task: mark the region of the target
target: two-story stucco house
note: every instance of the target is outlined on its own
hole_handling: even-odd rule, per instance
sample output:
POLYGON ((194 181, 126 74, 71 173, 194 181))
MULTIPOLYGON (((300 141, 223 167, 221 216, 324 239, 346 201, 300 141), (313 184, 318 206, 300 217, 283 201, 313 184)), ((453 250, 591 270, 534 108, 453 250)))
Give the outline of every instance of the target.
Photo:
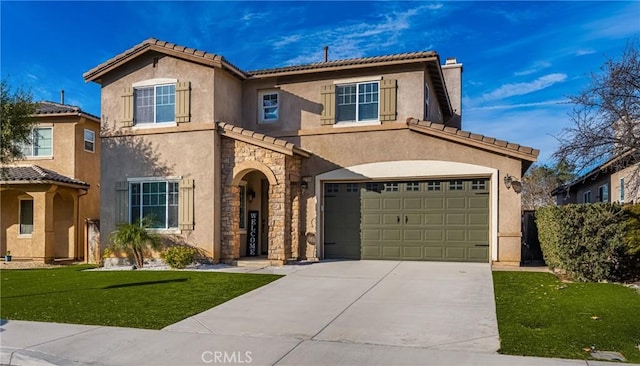
POLYGON ((275 264, 294 259, 391 259, 519 263, 521 242, 520 195, 503 183, 505 177, 518 180, 539 154, 535 149, 462 130, 461 95, 462 65, 452 59, 443 64, 435 51, 341 60, 327 60, 312 64, 244 72, 219 55, 150 38, 86 72, 83 78, 100 84, 103 122, 101 234, 104 243, 119 222, 132 222, 147 215, 154 218, 156 231, 177 237, 206 251, 214 260, 229 262, 244 256, 264 256, 275 264))
POLYGON ((1 204, 0 237, 0 252, 10 251, 14 260, 52 261, 56 259, 70 260, 86 258, 86 232, 85 220, 98 220, 100 211, 100 194, 99 190, 100 176, 100 118, 82 111, 79 107, 51 102, 39 102, 36 107, 35 123, 30 144, 22 146, 25 159, 0 168, 0 200, 1 204))

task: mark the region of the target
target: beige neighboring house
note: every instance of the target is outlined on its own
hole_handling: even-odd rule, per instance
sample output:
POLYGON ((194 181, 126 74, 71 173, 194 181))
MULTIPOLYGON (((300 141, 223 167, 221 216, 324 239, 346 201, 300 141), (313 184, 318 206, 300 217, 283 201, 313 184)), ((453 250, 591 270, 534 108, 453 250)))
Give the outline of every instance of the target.
POLYGON ((100 84, 103 122, 101 177, 101 235, 103 243, 119 222, 132 222, 147 215, 155 218, 154 230, 199 247, 215 261, 231 262, 246 256, 262 256, 275 264, 304 259, 373 259, 499 262, 519 264, 521 243, 520 195, 506 185, 504 179, 517 181, 539 155, 536 149, 462 130, 461 91, 462 65, 449 58, 443 66, 436 52, 420 52, 341 60, 325 60, 318 63, 244 72, 219 55, 150 38, 84 73, 84 79, 100 84))
POLYGON ((634 203, 640 202, 640 191, 634 177, 638 177, 640 170, 640 163, 621 163, 619 158, 612 158, 571 182, 556 188, 551 194, 556 197, 556 205, 603 202, 634 203))
POLYGON ((1 209, 0 232, 0 250, 3 255, 10 250, 13 260, 28 260, 50 262, 54 260, 77 260, 86 258, 85 223, 87 219, 95 220, 99 218, 100 202, 99 184, 100 180, 100 121, 98 117, 89 114, 74 106, 44 101, 37 104, 35 118, 36 124, 32 131, 32 143, 22 147, 25 158, 0 168, 0 195, 1 209))

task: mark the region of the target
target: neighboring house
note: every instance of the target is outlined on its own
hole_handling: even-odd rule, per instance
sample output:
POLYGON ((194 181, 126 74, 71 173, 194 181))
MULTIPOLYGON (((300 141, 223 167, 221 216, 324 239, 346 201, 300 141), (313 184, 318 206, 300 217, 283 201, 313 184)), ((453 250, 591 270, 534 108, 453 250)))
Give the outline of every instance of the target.
POLYGON ((421 52, 342 60, 327 60, 313 64, 244 72, 221 56, 151 38, 84 73, 85 80, 100 83, 103 122, 101 234, 103 244, 119 222, 132 222, 147 215, 155 218, 155 230, 201 248, 215 260, 229 262, 244 256, 264 256, 277 265, 296 259, 394 259, 520 263, 521 241, 520 196, 503 183, 506 177, 518 179, 536 159, 539 150, 461 130, 461 65, 451 58, 442 66, 437 52, 421 52))
POLYGON ((85 259, 85 219, 99 219, 100 196, 99 192, 100 172, 100 121, 98 117, 84 112, 78 107, 45 101, 37 103, 35 117, 36 124, 32 131, 32 143, 22 147, 25 158, 0 168, 0 193, 1 209, 0 232, 0 252, 10 251, 14 260, 32 260, 49 262, 58 259, 70 260, 85 259))
POLYGON ((630 164, 621 164, 618 158, 612 158, 571 182, 556 188, 551 194, 556 197, 556 204, 560 205, 571 204, 605 202, 631 203, 640 201, 640 195, 633 195, 634 189, 636 184, 632 178, 640 172, 640 163, 630 164))

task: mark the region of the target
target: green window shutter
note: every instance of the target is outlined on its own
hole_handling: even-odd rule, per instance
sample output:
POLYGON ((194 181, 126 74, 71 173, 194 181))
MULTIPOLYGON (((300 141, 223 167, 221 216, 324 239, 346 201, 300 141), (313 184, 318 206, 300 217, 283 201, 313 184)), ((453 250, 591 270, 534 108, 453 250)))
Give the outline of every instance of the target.
POLYGON ((180 230, 194 230, 194 179, 182 179, 179 183, 179 226, 180 230))
POLYGON ((176 85, 176 101, 175 99, 176 113, 175 111, 176 122, 180 123, 189 122, 190 120, 190 81, 184 82, 178 82, 176 85))
POLYGON ((133 126, 134 118, 134 89, 131 87, 124 88, 122 99, 122 127, 129 127, 133 126))
POLYGON ((334 84, 322 86, 321 91, 321 102, 323 107, 321 117, 321 125, 331 125, 335 124, 335 106, 336 102, 335 89, 336 89, 334 84))
POLYGON ((116 182, 116 224, 127 223, 129 219, 128 210, 128 198, 129 194, 128 187, 128 182, 124 181, 120 182, 116 182))
POLYGON ((395 79, 384 79, 380 81, 380 121, 391 121, 396 120, 397 108, 397 88, 395 79))

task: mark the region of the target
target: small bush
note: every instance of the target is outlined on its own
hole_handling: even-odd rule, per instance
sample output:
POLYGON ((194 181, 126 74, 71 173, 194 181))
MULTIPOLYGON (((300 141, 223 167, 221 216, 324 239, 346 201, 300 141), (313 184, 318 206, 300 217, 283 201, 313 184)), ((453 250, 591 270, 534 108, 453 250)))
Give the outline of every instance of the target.
POLYGON ((640 231, 640 215, 634 214, 634 210, 640 211, 638 207, 606 203, 558 206, 550 206, 539 209, 536 214, 539 237, 545 260, 551 268, 564 270, 570 278, 580 281, 620 281, 630 279, 638 274, 640 259, 640 240, 637 235, 640 231))
POLYGON ((171 246, 162 253, 162 257, 169 266, 176 269, 182 269, 193 262, 195 257, 196 251, 194 248, 187 246, 171 246))

